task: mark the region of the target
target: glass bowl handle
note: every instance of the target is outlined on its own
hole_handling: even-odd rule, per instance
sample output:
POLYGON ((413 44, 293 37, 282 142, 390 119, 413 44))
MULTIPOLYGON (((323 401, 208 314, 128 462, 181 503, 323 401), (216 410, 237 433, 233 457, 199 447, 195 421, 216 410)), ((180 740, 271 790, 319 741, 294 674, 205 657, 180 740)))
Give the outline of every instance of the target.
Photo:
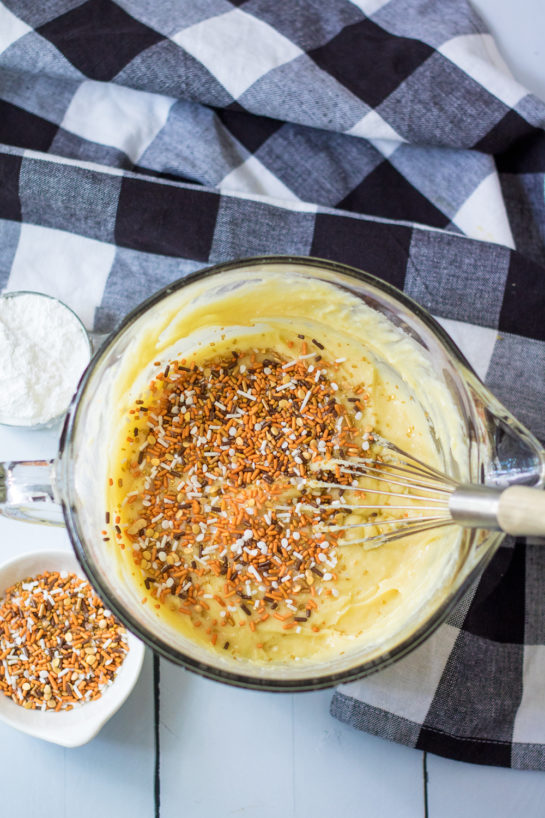
POLYGON ((26 461, 0 462, 0 514, 15 519, 44 524, 59 526, 64 525, 62 507, 56 484, 55 470, 56 462, 52 460, 38 460, 36 461, 26 461))

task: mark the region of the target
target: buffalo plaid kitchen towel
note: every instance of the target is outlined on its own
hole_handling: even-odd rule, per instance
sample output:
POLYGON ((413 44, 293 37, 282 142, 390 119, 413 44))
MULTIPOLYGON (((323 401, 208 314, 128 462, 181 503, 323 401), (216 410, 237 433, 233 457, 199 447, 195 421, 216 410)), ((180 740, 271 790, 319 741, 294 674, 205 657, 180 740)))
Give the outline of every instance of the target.
MULTIPOLYGON (((257 254, 301 254, 333 259, 360 267, 398 286, 439 317, 489 386, 538 436, 545 440, 545 106, 514 81, 478 16, 464 0, 343 0, 283 2, 276 0, 86 0, 8 0, 0 6, 0 287, 42 290, 63 298, 98 332, 108 332, 125 313, 155 289, 206 264, 257 254)), ((341 688, 333 697, 332 714, 362 730, 454 758, 521 768, 545 768, 545 548, 519 540, 506 543, 452 617, 418 650, 382 673, 341 688)))

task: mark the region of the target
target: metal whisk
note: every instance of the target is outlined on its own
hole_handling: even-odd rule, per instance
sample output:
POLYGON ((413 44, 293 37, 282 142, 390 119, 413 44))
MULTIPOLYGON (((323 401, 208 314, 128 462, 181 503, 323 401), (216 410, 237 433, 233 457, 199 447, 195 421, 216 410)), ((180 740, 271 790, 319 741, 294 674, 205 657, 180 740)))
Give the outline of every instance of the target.
POLYGON ((545 492, 539 489, 515 485, 504 489, 477 484, 462 484, 444 474, 375 434, 373 438, 381 450, 380 457, 334 458, 315 463, 316 472, 327 472, 326 478, 307 481, 308 488, 331 489, 363 493, 365 502, 347 503, 341 498, 332 502, 335 508, 348 514, 368 511, 373 519, 352 523, 344 520, 338 525, 323 523, 323 530, 344 532, 346 530, 379 528, 378 534, 357 539, 339 540, 340 545, 361 543, 367 548, 373 548, 402 537, 456 524, 466 527, 500 530, 515 536, 545 536, 545 492), (354 478, 347 484, 327 479, 330 475, 335 474, 354 478), (381 503, 372 501, 373 495, 391 497, 395 502, 381 503), (368 478, 381 484, 376 489, 361 478, 368 478), (399 516, 378 517, 385 511, 398 512, 399 516), (383 452, 387 453, 388 459, 383 458, 383 452))

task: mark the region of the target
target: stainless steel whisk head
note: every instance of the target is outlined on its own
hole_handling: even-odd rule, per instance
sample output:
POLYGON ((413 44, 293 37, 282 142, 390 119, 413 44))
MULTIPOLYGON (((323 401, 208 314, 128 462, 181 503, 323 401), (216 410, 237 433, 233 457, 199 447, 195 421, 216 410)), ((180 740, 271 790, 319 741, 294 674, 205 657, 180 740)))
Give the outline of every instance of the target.
POLYGON ((339 524, 322 523, 322 531, 342 531, 378 529, 380 533, 355 539, 339 540, 339 545, 361 544, 370 549, 403 537, 456 524, 466 527, 499 530, 518 536, 545 536, 545 492, 538 489, 514 485, 504 489, 477 484, 462 484, 401 449, 394 444, 374 434, 373 439, 380 447, 381 452, 387 452, 388 459, 369 457, 333 458, 315 463, 316 471, 353 477, 351 484, 317 479, 306 482, 310 488, 325 488, 364 493, 365 503, 344 502, 342 498, 331 503, 336 509, 349 513, 368 511, 374 518, 352 523, 344 520, 339 524), (368 495, 377 497, 384 496, 395 499, 386 503, 367 501, 368 495), (361 480, 366 477, 380 484, 376 489, 361 480), (399 512, 399 516, 377 517, 384 511, 399 512))

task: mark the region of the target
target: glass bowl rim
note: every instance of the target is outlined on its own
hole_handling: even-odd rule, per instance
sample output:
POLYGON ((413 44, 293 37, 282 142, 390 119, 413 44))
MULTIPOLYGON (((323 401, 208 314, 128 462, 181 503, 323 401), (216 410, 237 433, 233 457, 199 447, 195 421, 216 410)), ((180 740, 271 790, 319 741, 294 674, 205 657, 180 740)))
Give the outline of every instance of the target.
POLYGON ((430 313, 394 285, 350 265, 310 256, 278 255, 262 255, 242 258, 205 267, 184 276, 158 290, 131 310, 103 342, 91 360, 77 388, 67 413, 61 436, 57 465, 61 465, 61 491, 63 512, 67 529, 76 556, 89 580, 120 621, 160 656, 206 678, 242 688, 275 692, 302 692, 328 688, 359 679, 388 666, 416 648, 443 622, 490 560, 504 535, 496 535, 493 544, 485 550, 458 588, 442 602, 431 617, 390 651, 351 668, 316 677, 309 674, 308 678, 278 679, 245 675, 243 671, 228 670, 197 660, 174 649, 141 626, 125 608, 114 599, 89 555, 76 525, 77 513, 71 502, 72 474, 72 457, 66 457, 67 448, 71 442, 79 414, 79 409, 95 368, 118 337, 140 318, 142 314, 165 298, 193 283, 226 272, 254 266, 281 264, 312 267, 349 276, 380 290, 422 321, 446 350, 479 384, 485 388, 460 349, 430 313))

